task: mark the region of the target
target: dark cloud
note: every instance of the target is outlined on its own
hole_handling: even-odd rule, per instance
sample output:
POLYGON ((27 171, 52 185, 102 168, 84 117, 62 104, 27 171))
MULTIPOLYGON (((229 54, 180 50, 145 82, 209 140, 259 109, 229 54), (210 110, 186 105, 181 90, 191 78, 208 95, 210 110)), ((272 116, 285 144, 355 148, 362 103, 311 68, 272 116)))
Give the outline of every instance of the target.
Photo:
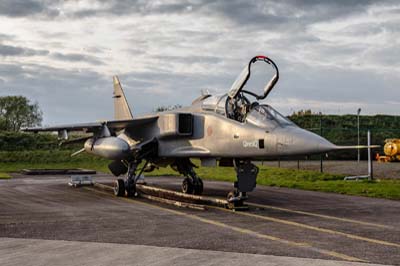
POLYGON ((46 55, 50 52, 46 50, 37 50, 28 48, 13 46, 0 44, 0 56, 8 57, 13 56, 29 56, 42 55, 46 55))
POLYGON ((58 10, 50 7, 51 5, 60 2, 58 1, 49 1, 27 0, 2 0, 0 3, 0 15, 12 17, 21 17, 37 15, 41 15, 51 17, 57 16, 60 12, 58 10))
POLYGON ((97 8, 80 10, 73 13, 72 16, 81 18, 84 17, 104 15, 114 15, 121 16, 119 15, 138 14, 144 15, 153 14, 174 14, 195 12, 200 9, 204 6, 214 1, 211 0, 195 1, 186 0, 179 3, 172 3, 149 1, 127 0, 99 0, 96 2, 105 4, 105 7, 99 9, 97 8))
POLYGON ((104 64, 101 60, 93 56, 76 53, 60 53, 56 52, 51 54, 51 57, 58 60, 72 62, 84 62, 89 63, 95 65, 104 64))
POLYGON ((367 0, 333 1, 310 0, 264 1, 251 0, 247 1, 235 0, 225 0, 221 1, 216 1, 205 6, 201 10, 203 14, 217 14, 236 24, 236 26, 248 28, 262 28, 265 30, 279 30, 287 32, 291 31, 295 32, 304 28, 311 23, 330 20, 348 16, 355 13, 364 12, 368 6, 372 1, 367 0))
POLYGON ((327 20, 344 17, 357 12, 363 12, 374 1, 370 0, 329 1, 311 0, 305 0, 269 1, 247 0, 249 1, 233 0, 213 0, 193 1, 187 0, 176 3, 130 0, 98 0, 97 2, 103 4, 103 7, 88 8, 77 11, 70 15, 80 18, 94 16, 115 15, 117 16, 135 14, 140 15, 163 14, 173 14, 190 13, 223 18, 235 23, 239 26, 252 27, 256 26, 269 27, 276 27, 292 23, 305 25, 312 22, 327 20))
MULTIPOLYGON (((370 3, 376 3, 372 0, 347 0, 331 1, 309 0, 264 1, 250 0, 246 1, 236 0, 204 0, 200 1, 186 0, 174 3, 150 1, 128 0, 92 0, 93 8, 87 8, 67 13, 64 15, 79 18, 95 16, 117 15, 116 16, 135 14, 143 15, 160 14, 200 13, 204 15, 213 16, 221 16, 240 25, 252 26, 259 25, 271 27, 285 24, 291 21, 298 23, 305 23, 342 17, 357 12, 364 11, 370 3), (100 8, 94 3, 100 3, 100 8)), ((59 6, 62 1, 57 0, 53 1, 47 0, 2 0, 0 3, 0 15, 15 17, 20 17, 38 15, 49 17, 60 16, 59 6)))
POLYGON ((254 0, 243 1, 241 0, 222 0, 218 1, 212 0, 195 1, 187 0, 176 3, 130 0, 96 0, 102 5, 75 11, 71 14, 65 15, 80 18, 98 16, 107 16, 138 15, 142 16, 158 14, 173 14, 190 13, 194 16, 204 16, 208 17, 221 18, 234 24, 233 27, 237 27, 238 30, 247 30, 248 32, 252 29, 267 31, 274 31, 278 30, 282 32, 293 33, 305 31, 306 27, 312 23, 336 19, 349 16, 356 13, 365 12, 368 7, 371 3, 376 3, 372 0, 347 0, 331 1, 309 0, 264 1, 254 0))
MULTIPOLYGON (((108 16, 137 15, 144 16, 158 14, 175 14, 190 13, 196 16, 207 16, 225 19, 235 24, 236 27, 249 29, 250 28, 255 28, 267 30, 279 30, 287 32, 295 32, 300 30, 304 30, 306 26, 313 22, 324 21, 348 16, 355 13, 364 12, 371 3, 376 3, 372 0, 347 0, 331 1, 309 0, 264 1, 252 0, 245 1, 239 0, 204 0, 200 1, 192 0, 184 0, 177 3, 160 2, 156 1, 124 0, 93 0, 92 7, 82 9, 70 12, 63 10, 63 14, 68 17, 77 18, 108 16)), ((59 16, 57 5, 61 6, 59 1, 37 0, 15 0, 3 0, 0 5, 0 14, 11 16, 18 16, 41 15, 49 17, 59 16)))

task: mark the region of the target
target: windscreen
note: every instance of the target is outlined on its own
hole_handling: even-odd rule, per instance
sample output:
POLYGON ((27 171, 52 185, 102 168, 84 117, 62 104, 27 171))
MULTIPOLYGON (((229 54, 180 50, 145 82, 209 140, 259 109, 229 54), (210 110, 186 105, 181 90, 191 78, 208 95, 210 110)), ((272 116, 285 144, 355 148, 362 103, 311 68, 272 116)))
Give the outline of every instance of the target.
POLYGON ((296 125, 288 119, 277 111, 270 106, 268 105, 262 105, 262 107, 266 109, 277 122, 281 125, 296 125))
POLYGON ((267 128, 274 128, 278 126, 294 126, 294 124, 274 109, 268 105, 259 105, 255 107, 247 114, 246 121, 257 126, 267 128))

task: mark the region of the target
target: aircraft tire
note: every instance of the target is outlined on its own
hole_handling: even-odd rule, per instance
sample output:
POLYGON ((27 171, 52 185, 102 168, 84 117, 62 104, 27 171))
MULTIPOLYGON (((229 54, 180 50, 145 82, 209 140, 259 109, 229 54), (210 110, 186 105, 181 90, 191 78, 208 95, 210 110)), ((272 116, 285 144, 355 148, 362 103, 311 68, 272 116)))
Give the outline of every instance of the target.
POLYGON ((182 192, 186 194, 193 194, 194 190, 194 186, 193 181, 191 178, 187 177, 183 180, 182 185, 182 192))
POLYGON ((125 194, 125 187, 124 180, 122 179, 118 179, 114 181, 114 195, 120 197, 124 196, 125 194))
POLYGON ((231 202, 230 199, 231 199, 238 196, 238 191, 234 190, 236 191, 230 191, 227 196, 227 203, 228 201, 227 207, 232 210, 238 207, 244 206, 243 205, 243 200, 235 201, 231 202))

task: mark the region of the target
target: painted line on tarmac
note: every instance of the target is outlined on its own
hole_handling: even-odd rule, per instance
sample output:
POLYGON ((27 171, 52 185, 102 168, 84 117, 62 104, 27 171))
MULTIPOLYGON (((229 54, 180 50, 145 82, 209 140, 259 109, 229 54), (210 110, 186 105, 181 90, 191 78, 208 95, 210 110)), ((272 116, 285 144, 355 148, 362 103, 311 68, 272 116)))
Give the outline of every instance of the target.
POLYGON ((295 210, 269 205, 255 203, 247 202, 245 203, 250 206, 262 208, 266 208, 276 210, 293 213, 311 216, 327 219, 358 224, 363 225, 387 229, 394 229, 394 227, 375 223, 360 221, 352 219, 338 217, 309 212, 296 210, 295 210))
POLYGON ((311 230, 330 234, 344 236, 348 238, 353 239, 360 240, 376 244, 394 247, 400 248, 400 244, 371 238, 364 237, 330 229, 323 228, 309 225, 282 219, 276 218, 245 212, 233 212, 230 210, 218 207, 208 206, 208 208, 212 208, 239 215, 251 217, 287 225, 294 226, 311 230))
MULTIPOLYGON (((303 242, 297 242, 265 234, 260 233, 247 229, 230 225, 217 221, 212 220, 195 215, 163 207, 149 203, 128 198, 120 197, 113 197, 109 193, 86 187, 84 189, 97 193, 105 195, 131 203, 134 203, 155 208, 171 213, 209 224, 244 234, 263 239, 274 241, 292 246, 294 247, 306 249, 325 255, 339 259, 347 261, 360 262, 368 262, 368 261, 344 254, 312 246, 311 244, 303 242)), ((223 209, 221 208, 215 207, 218 209, 223 209)))

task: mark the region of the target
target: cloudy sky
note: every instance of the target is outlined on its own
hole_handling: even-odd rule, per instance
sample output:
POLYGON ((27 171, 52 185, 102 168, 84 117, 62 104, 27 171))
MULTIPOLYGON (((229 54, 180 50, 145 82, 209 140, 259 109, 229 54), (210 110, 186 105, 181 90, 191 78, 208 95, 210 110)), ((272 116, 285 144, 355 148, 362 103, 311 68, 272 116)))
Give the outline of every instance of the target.
MULTIPOLYGON (((400 1, 337 0, 333 1, 301 0, 295 1, 248 1, 228 0, 223 1, 199 0, 178 1, 116 0, 71 0, 67 1, 45 0, 0 0, 0 95, 24 95, 33 101, 37 101, 44 113, 44 124, 83 122, 112 118, 112 76, 118 74, 135 115, 151 111, 157 106, 178 104, 187 105, 205 89, 215 92, 225 92, 231 85, 243 67, 254 55, 265 54, 272 58, 280 68, 281 79, 266 101, 285 114, 301 109, 311 109, 317 112, 341 114, 355 113, 360 106, 365 114, 387 113, 398 114, 400 105, 400 1)), ((254 75, 255 80, 270 79, 268 69, 259 68, 254 75)), ((248 85, 256 86, 257 82, 248 85)))

